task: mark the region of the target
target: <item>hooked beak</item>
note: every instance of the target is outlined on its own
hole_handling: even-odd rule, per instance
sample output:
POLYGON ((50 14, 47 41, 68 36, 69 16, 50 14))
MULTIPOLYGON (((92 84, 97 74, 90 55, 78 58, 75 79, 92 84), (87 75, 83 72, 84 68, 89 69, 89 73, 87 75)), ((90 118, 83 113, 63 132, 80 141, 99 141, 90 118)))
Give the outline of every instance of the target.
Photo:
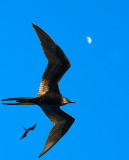
POLYGON ((78 102, 69 101, 69 103, 76 103, 78 102))

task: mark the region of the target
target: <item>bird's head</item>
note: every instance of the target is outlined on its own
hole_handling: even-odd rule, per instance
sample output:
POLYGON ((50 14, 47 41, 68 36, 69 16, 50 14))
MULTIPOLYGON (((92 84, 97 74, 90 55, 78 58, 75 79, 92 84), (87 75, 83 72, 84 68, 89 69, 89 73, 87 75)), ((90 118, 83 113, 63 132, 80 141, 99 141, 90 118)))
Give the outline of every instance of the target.
POLYGON ((70 103, 77 103, 72 101, 71 101, 67 98, 63 97, 63 105, 70 103))

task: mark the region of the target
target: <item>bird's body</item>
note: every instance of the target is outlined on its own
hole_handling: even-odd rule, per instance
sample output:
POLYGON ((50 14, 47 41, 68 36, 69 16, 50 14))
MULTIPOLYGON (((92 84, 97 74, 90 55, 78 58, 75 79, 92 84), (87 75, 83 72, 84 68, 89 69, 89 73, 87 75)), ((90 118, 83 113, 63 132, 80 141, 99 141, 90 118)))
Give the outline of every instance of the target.
POLYGON ((59 90, 58 84, 60 80, 64 74, 70 67, 71 65, 68 59, 64 53, 58 45, 52 40, 50 36, 49 36, 40 28, 34 24, 33 25, 33 26, 39 38, 45 54, 48 60, 48 65, 43 75, 41 82, 39 91, 36 97, 34 98, 12 98, 4 99, 1 101, 15 100, 19 103, 4 103, 2 104, 15 105, 35 105, 33 104, 39 105, 46 115, 54 125, 52 129, 49 134, 47 141, 43 150, 39 156, 40 157, 44 154, 54 145, 58 142, 62 136, 66 133, 73 123, 75 119, 59 108, 59 107, 68 103, 75 103, 66 98, 62 96, 59 90))
POLYGON ((52 93, 48 93, 43 96, 39 97, 36 97, 38 102, 45 105, 46 104, 51 104, 49 105, 53 104, 51 105, 56 105, 60 106, 63 105, 63 99, 62 95, 57 93, 51 92, 52 93))

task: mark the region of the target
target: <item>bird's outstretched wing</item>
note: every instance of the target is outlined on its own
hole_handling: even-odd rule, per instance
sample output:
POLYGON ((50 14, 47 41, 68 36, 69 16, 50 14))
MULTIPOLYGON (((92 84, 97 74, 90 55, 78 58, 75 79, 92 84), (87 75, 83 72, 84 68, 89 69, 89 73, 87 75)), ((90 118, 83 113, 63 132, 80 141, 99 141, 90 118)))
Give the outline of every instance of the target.
POLYGON ((29 128, 28 130, 31 131, 29 130, 34 130, 35 126, 36 128, 36 123, 35 125, 29 128))
POLYGON ((45 33, 42 29, 37 26, 38 25, 33 24, 33 26, 41 42, 42 47, 46 56, 48 60, 48 65, 43 75, 40 86, 39 92, 37 96, 43 95, 47 92, 51 90, 56 90, 54 91, 59 92, 58 83, 59 81, 67 70, 69 69, 71 65, 70 62, 60 47, 53 41, 49 35, 45 33))
POLYGON ((23 135, 20 139, 21 139, 25 137, 26 137, 27 133, 27 131, 25 131, 23 135))
POLYGON ((56 144, 63 136, 69 129, 73 123, 75 119, 71 116, 67 114, 67 113, 63 111, 59 108, 52 108, 50 109, 48 105, 47 108, 43 109, 48 118, 51 120, 54 125, 49 134, 48 137, 47 141, 43 150, 40 154, 39 157, 40 157, 44 154, 56 144))

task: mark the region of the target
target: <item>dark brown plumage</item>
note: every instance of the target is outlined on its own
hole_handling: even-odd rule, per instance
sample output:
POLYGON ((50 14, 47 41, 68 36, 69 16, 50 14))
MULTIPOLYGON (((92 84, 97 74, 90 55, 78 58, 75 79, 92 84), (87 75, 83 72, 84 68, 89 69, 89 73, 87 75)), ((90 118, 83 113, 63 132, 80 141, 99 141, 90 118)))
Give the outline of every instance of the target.
POLYGON ((75 119, 59 108, 59 107, 68 103, 75 103, 66 98, 62 96, 59 90, 58 84, 60 80, 64 74, 70 67, 71 65, 68 59, 60 47, 40 28, 37 25, 33 24, 33 26, 38 36, 45 54, 48 60, 48 65, 43 75, 40 86, 38 94, 35 98, 12 98, 4 99, 1 101, 15 100, 19 103, 4 103, 2 104, 15 105, 29 105, 35 104, 39 105, 49 119, 50 119, 54 126, 53 127, 49 134, 47 141, 43 150, 40 154, 39 157, 40 157, 44 154, 53 146, 57 143, 60 139, 69 129, 73 123, 75 119))
POLYGON ((20 139, 24 138, 25 136, 26 138, 27 132, 28 134, 30 130, 34 130, 36 126, 36 123, 35 125, 27 129, 26 129, 23 127, 25 130, 24 134, 23 135, 20 139))

